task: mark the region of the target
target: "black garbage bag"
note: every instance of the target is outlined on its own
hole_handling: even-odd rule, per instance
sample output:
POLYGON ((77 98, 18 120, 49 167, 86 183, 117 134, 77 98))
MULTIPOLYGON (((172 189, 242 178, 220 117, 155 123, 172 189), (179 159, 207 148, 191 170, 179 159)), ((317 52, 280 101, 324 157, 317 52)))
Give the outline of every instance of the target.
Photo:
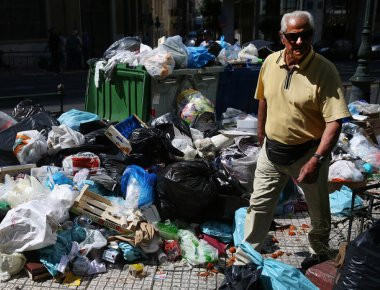
POLYGON ((158 206, 160 213, 161 219, 172 218, 181 218, 190 222, 203 222, 212 217, 212 212, 217 194, 217 189, 213 175, 214 171, 204 160, 194 160, 192 161, 186 161, 178 162, 168 165, 158 176, 156 190, 158 194, 158 206))
POLYGON ((379 289, 380 283, 380 221, 377 221, 372 227, 365 232, 361 234, 349 244, 346 254, 344 263, 340 271, 340 277, 333 289, 337 290, 344 289, 379 289))
POLYGON ((168 139, 162 131, 156 128, 136 128, 132 133, 129 140, 131 145, 133 154, 143 154, 144 159, 146 160, 146 164, 152 165, 154 164, 163 163, 168 164, 172 162, 170 155, 171 154, 178 156, 182 156, 185 154, 171 145, 170 139, 168 139))
POLYGON ((121 178, 125 169, 128 165, 128 161, 127 163, 126 158, 121 152, 119 152, 115 154, 108 154, 102 153, 98 154, 98 158, 99 157, 101 162, 101 166, 105 169, 108 175, 120 185, 121 178))
POLYGON ((241 185, 238 179, 237 179, 227 171, 221 163, 220 158, 221 157, 218 157, 213 164, 213 166, 215 170, 216 171, 214 175, 218 189, 218 193, 220 194, 237 196, 241 196, 247 193, 246 189, 241 185))
POLYGON ((262 289, 259 279, 261 274, 261 269, 257 269, 257 265, 252 263, 245 265, 234 265, 230 267, 226 268, 224 272, 225 278, 222 283, 218 289, 221 290, 251 290, 262 289))
POLYGON ((169 112, 151 121, 151 126, 159 129, 165 133, 165 134, 169 134, 171 140, 175 139, 174 138, 174 133, 172 129, 172 125, 174 125, 178 130, 191 138, 192 137, 189 125, 182 119, 178 116, 173 113, 169 112))
POLYGON ((107 60, 111 58, 116 55, 118 51, 139 51, 141 42, 137 37, 125 37, 115 42, 104 52, 103 57, 107 60))
POLYGON ((102 119, 100 120, 96 120, 87 122, 83 122, 81 123, 79 128, 79 132, 85 135, 91 132, 99 130, 100 129, 107 128, 113 123, 111 123, 106 120, 102 119))
POLYGON ((17 133, 22 131, 33 130, 41 131, 45 132, 45 137, 46 137, 52 126, 58 126, 59 124, 56 119, 51 116, 49 112, 40 112, 35 115, 31 116, 12 126, 1 132, 0 133, 0 166, 18 165, 19 163, 17 159, 13 153, 13 147, 17 133))
POLYGON ((12 113, 13 118, 19 122, 27 118, 35 115, 39 113, 40 112, 44 112, 45 110, 42 106, 42 105, 35 103, 31 100, 27 99, 28 100, 24 100, 17 104, 12 113))
POLYGON ((88 133, 84 135, 85 139, 85 144, 92 145, 102 145, 110 147, 114 147, 117 148, 111 140, 105 135, 105 130, 106 132, 107 128, 101 128, 94 131, 88 133))

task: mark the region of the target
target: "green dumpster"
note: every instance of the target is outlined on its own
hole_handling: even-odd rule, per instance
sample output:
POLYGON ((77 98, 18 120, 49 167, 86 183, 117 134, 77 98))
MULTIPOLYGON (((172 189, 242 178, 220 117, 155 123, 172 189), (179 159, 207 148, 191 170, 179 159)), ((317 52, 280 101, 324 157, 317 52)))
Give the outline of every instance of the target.
POLYGON ((208 67, 197 69, 184 69, 174 70, 172 74, 163 79, 155 79, 150 76, 142 66, 131 68, 124 64, 117 65, 114 76, 110 82, 104 79, 103 71, 99 71, 99 87, 95 86, 94 78, 95 74, 95 63, 90 68, 87 82, 85 110, 97 114, 102 118, 108 119, 112 121, 121 121, 130 115, 135 114, 145 122, 149 120, 160 116, 168 112, 176 112, 176 97, 181 91, 189 86, 196 90, 198 90, 215 104, 220 71, 224 72, 224 67, 220 66, 208 67))
POLYGON ((95 65, 91 66, 89 70, 87 82, 85 110, 97 114, 102 118, 112 121, 121 121, 130 115, 135 114, 144 121, 148 121, 148 110, 150 102, 150 77, 146 71, 142 66, 131 68, 124 64, 118 64, 113 77, 111 81, 106 81, 102 70, 99 73, 99 84, 97 88, 94 81, 95 73, 95 65))

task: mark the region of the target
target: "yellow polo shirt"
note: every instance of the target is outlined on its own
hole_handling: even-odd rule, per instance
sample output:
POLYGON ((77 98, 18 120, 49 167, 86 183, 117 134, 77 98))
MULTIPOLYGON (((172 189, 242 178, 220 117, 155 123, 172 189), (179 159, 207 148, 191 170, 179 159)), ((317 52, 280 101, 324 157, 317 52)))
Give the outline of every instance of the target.
POLYGON ((285 50, 276 52, 267 57, 261 68, 255 94, 255 98, 261 100, 265 99, 267 103, 267 117, 265 127, 266 134, 268 138, 285 144, 292 145, 301 144, 312 139, 316 140, 322 137, 326 122, 329 122, 350 116, 344 96, 340 77, 334 65, 329 61, 315 52, 312 49, 301 63, 293 67, 292 72, 288 69, 284 59, 285 50))

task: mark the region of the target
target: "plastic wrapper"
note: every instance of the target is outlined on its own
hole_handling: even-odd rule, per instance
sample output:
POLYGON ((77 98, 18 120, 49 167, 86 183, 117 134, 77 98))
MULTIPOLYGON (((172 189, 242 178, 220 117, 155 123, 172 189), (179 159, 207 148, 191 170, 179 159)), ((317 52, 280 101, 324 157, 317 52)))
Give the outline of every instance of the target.
POLYGON ((4 184, 0 186, 0 199, 9 203, 12 208, 31 200, 41 200, 47 197, 50 191, 45 187, 35 178, 27 175, 23 178, 19 178, 15 180, 8 175, 6 175, 4 184))
POLYGON ((222 255, 227 253, 226 252, 227 244, 221 242, 217 239, 213 237, 206 234, 204 234, 200 237, 203 239, 209 244, 218 250, 218 255, 222 255))
POLYGON ((163 48, 162 47, 158 47, 147 53, 141 58, 141 63, 145 68, 151 77, 155 78, 165 78, 173 72, 175 65, 175 61, 172 55, 163 48))
MULTIPOLYGON (((351 213, 352 191, 349 187, 345 186, 341 186, 343 187, 338 191, 332 192, 334 193, 329 194, 330 206, 330 208, 331 214, 341 216, 349 216, 351 213)), ((357 194, 355 197, 354 205, 354 209, 362 208, 364 204, 362 198, 360 198, 357 194)))
POLYGON ((329 169, 328 180, 333 182, 338 181, 338 182, 343 181, 358 182, 363 181, 364 178, 361 172, 358 170, 353 162, 345 160, 339 160, 330 165, 329 169))
POLYGON ((203 240, 198 240, 196 236, 191 232, 187 230, 179 230, 179 235, 180 241, 181 251, 183 258, 187 260, 192 266, 198 265, 202 265, 210 262, 214 262, 218 260, 218 250, 213 247, 203 240))
POLYGON ((172 223, 168 220, 164 221, 166 222, 159 222, 155 223, 155 228, 157 228, 162 239, 167 240, 178 240, 178 230, 177 226, 172 223))
POLYGON ((0 282, 4 282, 9 280, 10 279, 12 275, 18 274, 24 267, 26 260, 25 256, 24 255, 19 253, 7 254, 0 253, 0 282))
POLYGON ((177 97, 177 108, 178 112, 182 119, 183 119, 189 124, 193 123, 197 116, 205 112, 209 112, 214 113, 214 106, 209 99, 202 95, 201 92, 192 89, 188 89, 181 92, 177 97))
POLYGON ((317 290, 318 288, 313 284, 297 269, 292 266, 285 264, 277 260, 271 259, 264 259, 261 254, 254 250, 252 246, 249 243, 245 242, 240 246, 249 261, 253 263, 259 267, 257 268, 262 270, 260 280, 263 289, 294 289, 317 290))
POLYGON ((379 242, 380 238, 380 223, 378 220, 371 228, 358 236, 355 240, 350 243, 346 252, 344 263, 340 271, 340 277, 334 289, 340 290, 347 289, 377 289, 380 284, 380 246, 379 242))
POLYGON ((157 177, 156 174, 146 172, 143 168, 135 165, 132 165, 127 167, 123 174, 121 181, 121 189, 125 198, 128 207, 136 209, 139 208, 148 207, 153 204, 154 200, 154 190, 157 177))
POLYGON ((165 240, 164 243, 164 249, 169 261, 174 262, 180 258, 181 256, 181 250, 179 242, 176 240, 165 240))
POLYGON ((185 45, 184 45, 182 41, 182 37, 178 35, 175 36, 169 37, 168 37, 162 45, 162 47, 166 50, 173 56, 175 63, 175 67, 178 68, 185 68, 187 67, 188 57, 187 49, 185 45))
POLYGON ((18 122, 11 117, 5 113, 1 111, 0 112, 0 132, 1 132, 17 123, 18 122))
POLYGON ((47 153, 47 144, 45 136, 40 132, 36 130, 32 130, 28 131, 24 131, 17 133, 15 140, 14 146, 13 147, 13 151, 17 158, 21 165, 22 164, 35 163, 42 158, 43 155, 47 153))
POLYGON ((0 252, 10 254, 16 252, 20 252, 40 249, 55 244, 57 237, 56 230, 59 224, 65 222, 69 217, 68 209, 69 210, 78 194, 65 185, 55 187, 53 191, 49 194, 47 198, 40 200, 32 200, 22 204, 10 210, 0 225, 0 252))
POLYGON ((21 131, 32 130, 36 130, 40 132, 46 132, 50 131, 51 127, 55 125, 59 125, 55 119, 51 117, 49 113, 45 112, 41 112, 24 120, 1 132, 0 133, 0 166, 6 166, 19 164, 17 159, 13 152, 13 147, 17 133, 21 131))
POLYGON ((43 112, 46 110, 39 104, 34 103, 32 100, 24 100, 17 104, 12 113, 12 117, 13 116, 15 120, 19 122, 27 118, 35 115, 41 112, 43 112))
POLYGON ((207 48, 205 47, 187 47, 188 59, 188 65, 187 63, 188 68, 200 68, 205 66, 210 62, 215 60, 215 56, 209 52, 207 48))
POLYGON ((52 154, 62 149, 68 148, 77 147, 84 144, 85 140, 84 136, 80 133, 71 129, 71 128, 66 125, 61 125, 59 126, 53 126, 51 130, 48 134, 48 138, 47 142, 48 148, 48 154, 52 154))
POLYGON ((55 185, 64 185, 62 184, 72 185, 74 184, 72 179, 68 178, 64 172, 60 171, 52 174, 49 174, 47 179, 45 181, 45 186, 49 188, 51 190, 53 189, 55 185))
POLYGON ((63 160, 62 165, 64 171, 71 175, 75 175, 80 169, 85 168, 89 169, 91 174, 95 174, 98 170, 100 167, 100 160, 98 156, 93 153, 89 152, 82 152, 77 154, 68 156, 63 160))
POLYGON ((260 280, 259 280, 261 273, 261 269, 258 268, 258 266, 252 263, 245 265, 232 265, 231 267, 227 267, 224 273, 225 278, 219 288, 219 290, 245 289, 247 290, 254 289, 261 289, 260 285, 260 280))
POLYGON ((221 241, 225 243, 230 243, 233 239, 232 233, 232 228, 229 224, 218 222, 206 222, 202 224, 201 224, 200 228, 202 232, 203 233, 216 238, 221 241))
POLYGON ((59 122, 66 125, 72 129, 78 131, 81 123, 92 121, 100 119, 98 115, 92 113, 81 111, 74 109, 72 109, 62 114, 58 119, 59 122))
POLYGON ((141 42, 137 37, 125 37, 115 42, 104 52, 103 57, 107 60, 115 56, 118 52, 123 51, 137 52, 140 50, 140 46, 141 42))
POLYGON ((170 218, 181 218, 193 222, 203 222, 209 219, 211 214, 211 209, 213 208, 217 193, 217 187, 213 176, 214 172, 205 161, 195 160, 193 161, 182 161, 168 165, 163 171, 159 173, 156 189, 158 194, 160 215, 163 219, 170 218))

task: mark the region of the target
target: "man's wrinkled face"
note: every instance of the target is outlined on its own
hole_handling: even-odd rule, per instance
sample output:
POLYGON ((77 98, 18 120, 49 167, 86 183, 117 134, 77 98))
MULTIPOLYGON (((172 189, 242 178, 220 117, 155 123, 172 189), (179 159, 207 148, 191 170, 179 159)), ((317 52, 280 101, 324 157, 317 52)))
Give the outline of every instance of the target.
POLYGON ((281 41, 284 45, 287 53, 295 59, 298 60, 302 59, 309 51, 311 47, 312 41, 313 31, 310 26, 306 18, 302 18, 298 17, 299 18, 292 18, 288 20, 287 27, 287 32, 280 32, 281 41))

